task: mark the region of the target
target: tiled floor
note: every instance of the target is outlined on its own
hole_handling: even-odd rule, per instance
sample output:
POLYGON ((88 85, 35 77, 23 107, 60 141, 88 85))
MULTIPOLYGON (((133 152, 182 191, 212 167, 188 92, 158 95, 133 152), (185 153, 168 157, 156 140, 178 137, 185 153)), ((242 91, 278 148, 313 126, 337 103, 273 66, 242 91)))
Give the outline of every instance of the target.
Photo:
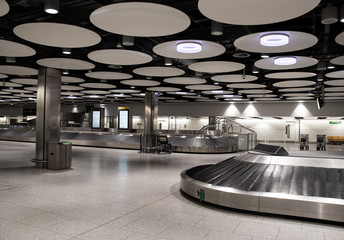
POLYGON ((335 224, 327 222, 318 222, 305 219, 293 219, 268 215, 258 215, 254 213, 241 212, 198 203, 182 195, 179 190, 179 175, 181 171, 196 165, 219 162, 234 154, 179 154, 163 155, 141 154, 133 150, 122 150, 99 148, 73 147, 73 165, 71 170, 55 171, 34 168, 30 160, 35 157, 35 145, 31 143, 4 142, 0 143, 0 239, 27 240, 36 239, 55 240, 76 239, 95 240, 118 239, 139 240, 182 239, 227 240, 261 240, 265 239, 292 240, 306 239, 313 240, 344 240, 344 224, 335 224))

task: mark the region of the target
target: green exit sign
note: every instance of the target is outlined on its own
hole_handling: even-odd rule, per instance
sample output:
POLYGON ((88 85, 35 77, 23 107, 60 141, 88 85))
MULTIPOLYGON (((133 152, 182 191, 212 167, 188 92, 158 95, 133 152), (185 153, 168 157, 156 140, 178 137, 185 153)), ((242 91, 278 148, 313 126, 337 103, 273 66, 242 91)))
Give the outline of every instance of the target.
POLYGON ((342 124, 342 121, 329 121, 329 124, 342 124))

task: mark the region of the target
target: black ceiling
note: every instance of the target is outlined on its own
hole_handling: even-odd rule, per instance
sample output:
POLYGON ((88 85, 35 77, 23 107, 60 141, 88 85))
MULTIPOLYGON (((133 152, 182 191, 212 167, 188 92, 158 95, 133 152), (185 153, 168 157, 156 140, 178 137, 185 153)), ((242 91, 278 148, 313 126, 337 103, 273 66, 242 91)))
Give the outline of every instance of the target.
MULTIPOLYGON (((167 5, 180 10, 189 16, 191 23, 188 29, 178 34, 162 37, 135 37, 135 46, 123 48, 147 53, 153 57, 153 61, 147 64, 136 66, 125 66, 115 71, 126 72, 134 75, 134 78, 143 78, 132 73, 134 68, 145 66, 164 66, 164 58, 155 54, 151 49, 156 45, 167 41, 185 39, 194 39, 207 40, 219 43, 226 47, 226 52, 220 56, 209 59, 203 59, 198 61, 215 60, 221 60, 241 62, 246 65, 246 73, 251 74, 251 69, 254 62, 260 59, 260 54, 252 53, 247 58, 237 58, 232 55, 243 51, 234 48, 233 41, 240 37, 252 33, 267 31, 300 31, 315 35, 319 40, 315 46, 307 49, 289 54, 314 57, 320 61, 329 62, 332 58, 344 55, 344 47, 335 43, 335 37, 344 30, 344 23, 339 22, 329 25, 321 24, 321 10, 329 3, 338 7, 344 2, 341 0, 323 1, 312 11, 298 18, 276 24, 244 26, 224 24, 224 33, 220 36, 211 36, 211 20, 202 15, 197 7, 198 0, 156 0, 152 1, 144 1, 167 5)), ((7 15, 0 17, 0 38, 24 44, 35 49, 38 53, 31 57, 16 58, 16 65, 38 68, 36 61, 41 58, 54 57, 65 57, 60 48, 48 47, 26 41, 17 37, 13 32, 14 27, 21 24, 31 22, 53 22, 70 24, 86 28, 95 31, 101 36, 102 40, 99 44, 86 48, 74 49, 70 57, 88 61, 87 54, 92 51, 100 49, 116 48, 117 44, 121 42, 121 36, 101 30, 93 25, 89 19, 90 14, 97 8, 114 3, 135 1, 105 0, 76 0, 72 1, 60 0, 60 9, 59 14, 53 15, 44 12, 44 0, 13 0, 7 1, 11 8, 7 15)), ((258 81, 254 83, 265 83, 276 95, 280 92, 271 84, 275 81, 264 79, 265 74, 273 71, 260 70, 258 81)), ((186 71, 185 76, 195 76, 195 72, 188 69, 187 65, 197 60, 175 60, 174 65, 186 71)), ((100 82, 85 76, 86 71, 70 71, 68 75, 83 78, 87 82, 100 82)), ((108 65, 92 62, 97 66, 91 71, 114 71, 108 65)), ((320 70, 314 67, 299 70, 326 74, 328 70, 320 70)), ((209 83, 213 84, 210 73, 202 75, 209 83)), ((117 80, 114 84, 119 88, 131 88, 126 85, 121 85, 117 80)), ((0 65, 8 64, 5 57, 0 57, 0 65)), ((161 86, 172 86, 162 82, 162 78, 152 78, 161 82, 161 86)), ((336 66, 336 70, 343 70, 343 66, 336 66)), ((225 90, 228 83, 221 84, 225 90)), ((144 92, 145 88, 136 88, 144 92)), ((186 99, 179 96, 172 95, 177 98, 186 99)), ((184 90, 182 86, 177 86, 184 90)))

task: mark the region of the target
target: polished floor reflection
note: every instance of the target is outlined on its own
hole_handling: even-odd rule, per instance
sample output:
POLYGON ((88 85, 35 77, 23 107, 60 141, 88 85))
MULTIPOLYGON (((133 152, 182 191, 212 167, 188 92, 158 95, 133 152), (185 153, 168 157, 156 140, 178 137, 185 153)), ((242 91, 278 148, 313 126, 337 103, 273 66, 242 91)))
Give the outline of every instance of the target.
MULTIPOLYGON (((141 154, 134 150, 126 150, 99 148, 73 147, 73 156, 72 169, 59 171, 36 169, 30 161, 35 155, 35 145, 31 143, 5 142, 0 141, 0 239, 28 240, 33 239, 126 239, 130 240, 185 239, 215 239, 254 240, 273 239, 282 240, 287 239, 342 240, 344 236, 343 224, 336 224, 328 222, 317 222, 305 219, 295 219, 237 211, 199 203, 182 195, 179 190, 179 175, 181 171, 196 165, 219 162, 235 154, 181 154, 177 153, 167 154, 141 154)), ((287 150, 296 150, 298 146, 294 144, 286 144, 287 150)), ((341 146, 328 146, 328 149, 343 150, 341 146)))

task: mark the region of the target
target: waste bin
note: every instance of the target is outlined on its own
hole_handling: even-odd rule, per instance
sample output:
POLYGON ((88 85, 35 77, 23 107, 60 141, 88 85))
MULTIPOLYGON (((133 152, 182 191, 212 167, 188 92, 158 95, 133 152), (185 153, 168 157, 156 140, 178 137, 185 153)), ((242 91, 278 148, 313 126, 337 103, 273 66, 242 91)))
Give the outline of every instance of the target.
POLYGON ((72 148, 72 143, 70 142, 60 142, 52 141, 48 143, 48 169, 55 170, 71 168, 72 148))

